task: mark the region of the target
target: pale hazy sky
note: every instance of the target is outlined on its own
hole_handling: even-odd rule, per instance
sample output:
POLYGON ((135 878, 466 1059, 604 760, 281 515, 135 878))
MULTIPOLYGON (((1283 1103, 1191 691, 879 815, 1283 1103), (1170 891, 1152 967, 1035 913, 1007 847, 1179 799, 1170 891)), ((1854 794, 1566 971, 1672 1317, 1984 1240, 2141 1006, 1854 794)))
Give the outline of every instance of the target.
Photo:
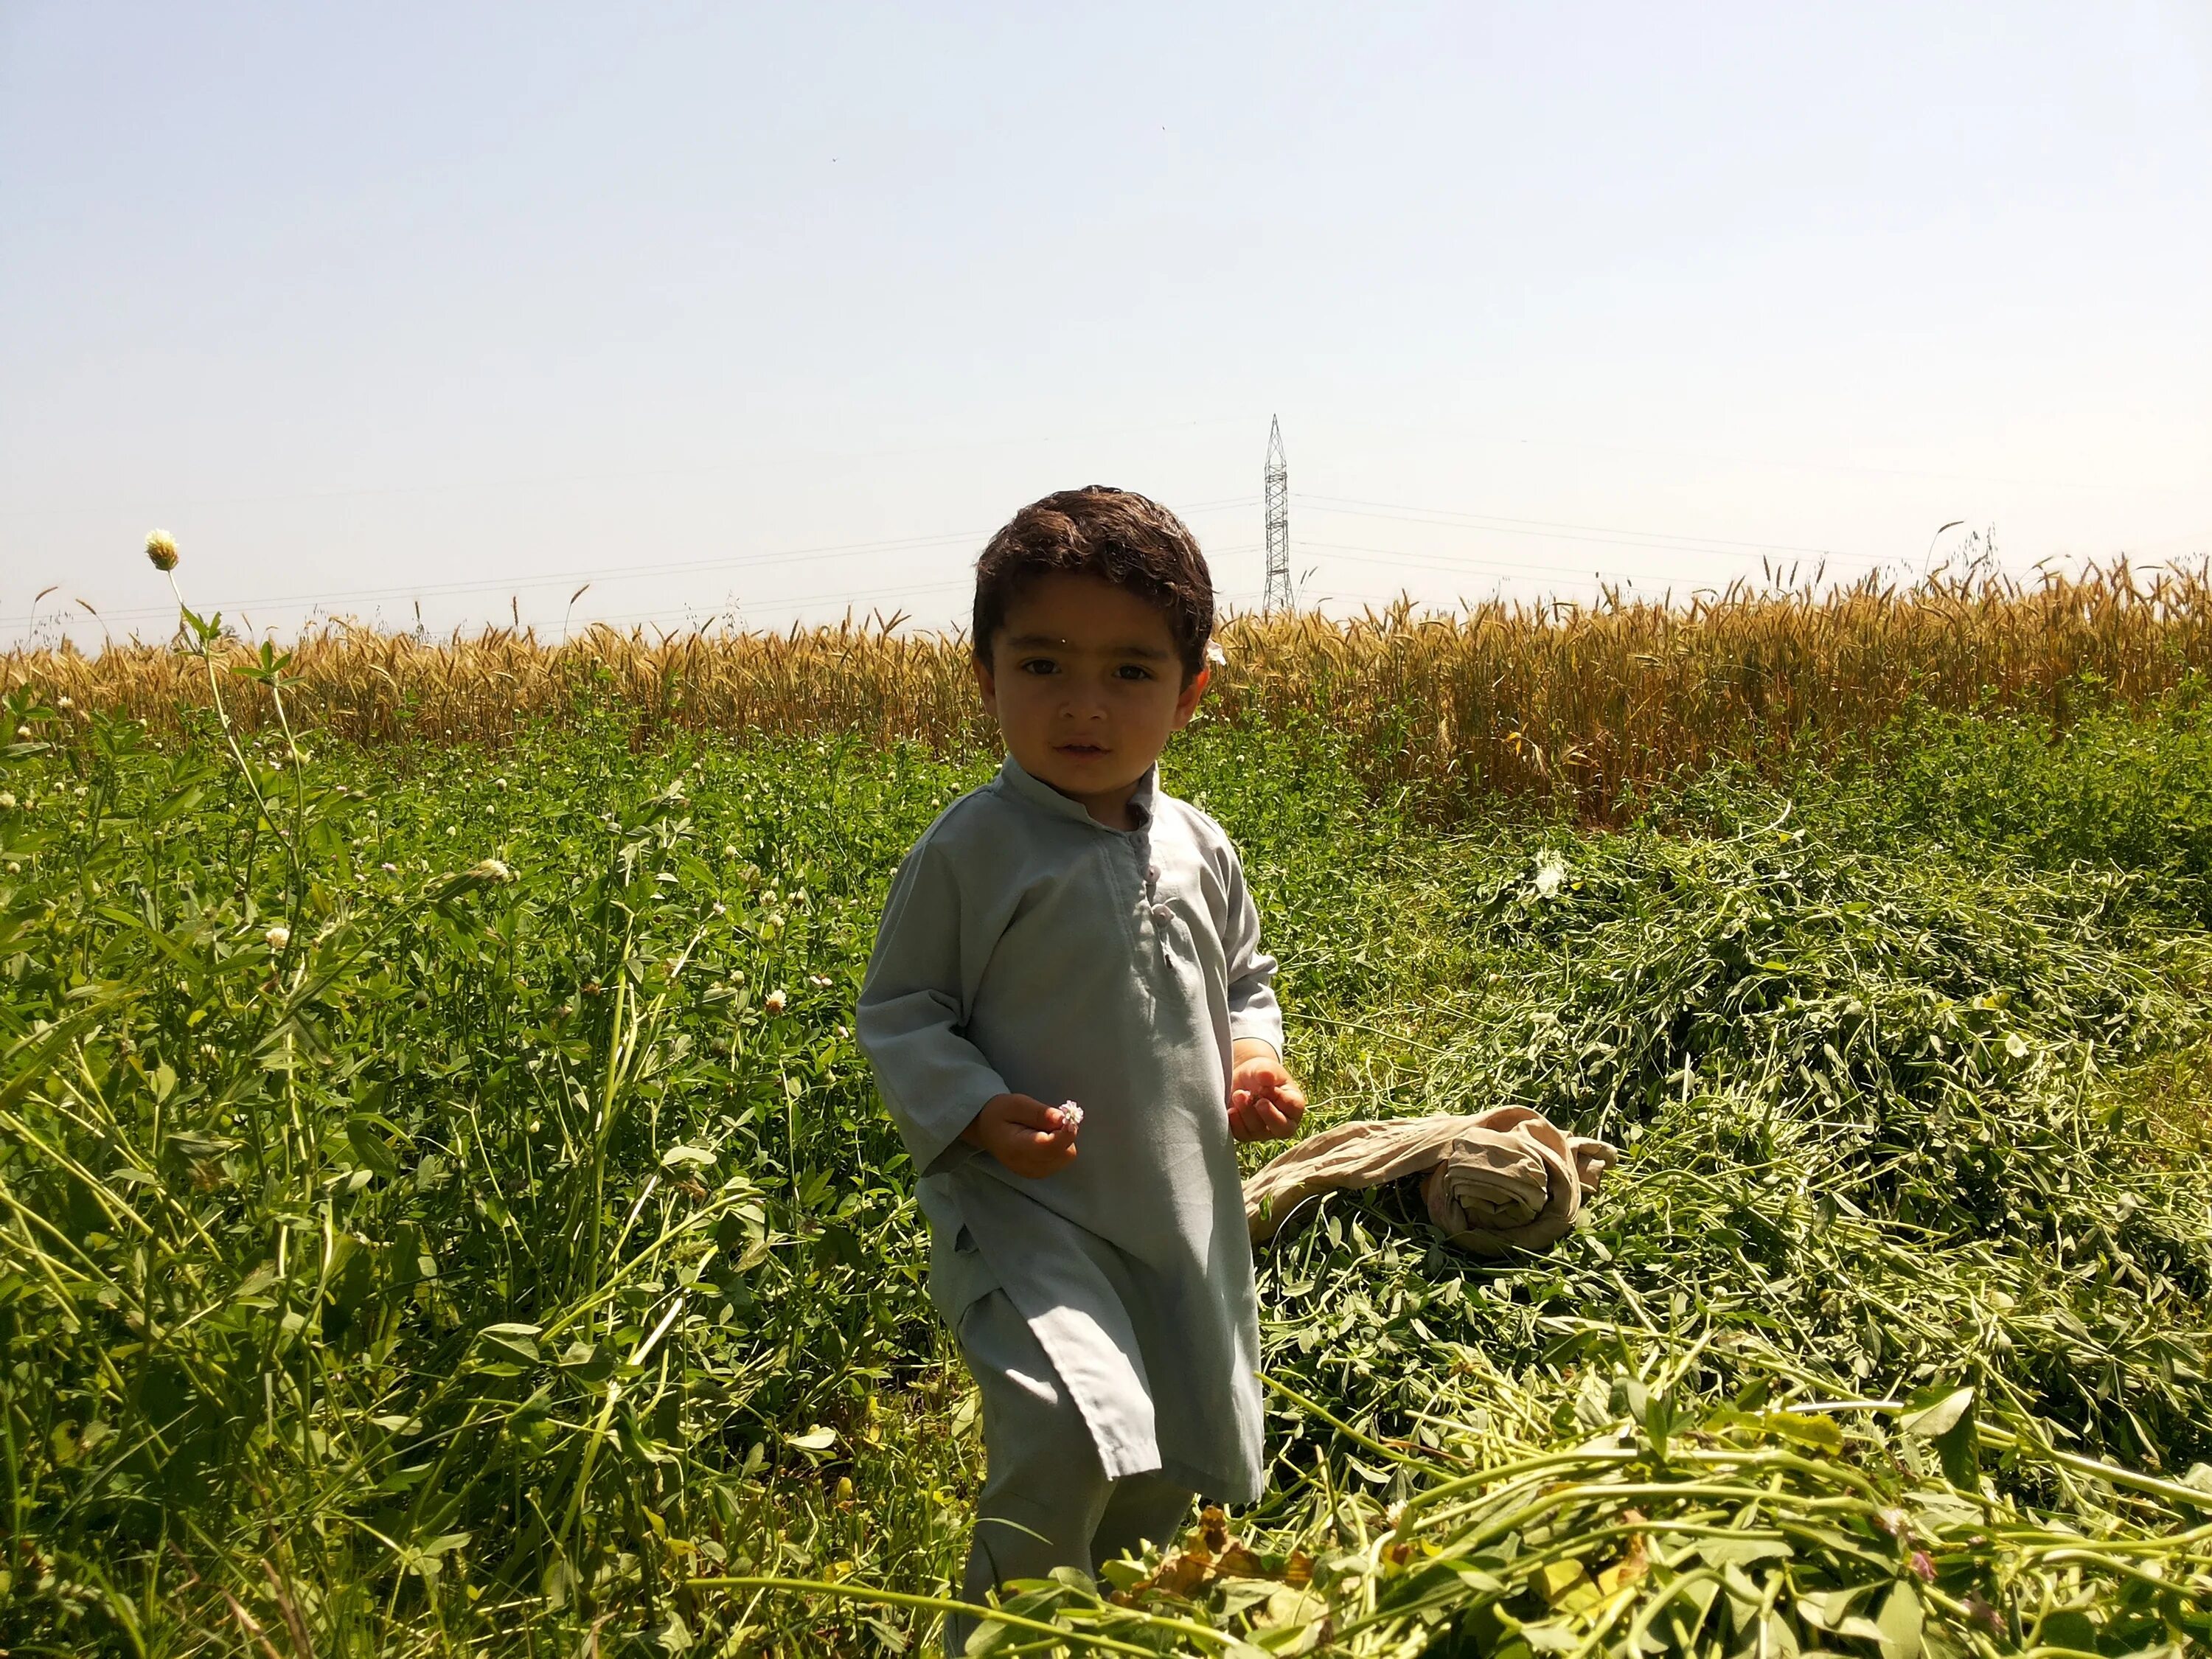
POLYGON ((2005 562, 2212 553, 2212 3, 974 7, 0 3, 0 643, 81 597, 122 631, 165 632, 167 592, 137 550, 155 525, 178 536, 188 598, 286 631, 315 608, 436 627, 511 615, 557 628, 571 589, 592 576, 574 616, 677 623, 730 611, 763 626, 879 606, 953 620, 981 538, 1024 500, 1076 483, 1124 483, 1187 511, 1229 599, 1255 601, 1261 580, 1260 476, 1269 415, 1280 414, 1291 466, 1294 562, 1314 599, 1590 593, 1595 572, 1680 591, 1826 550, 1834 570, 1919 565, 1939 523, 1993 526, 2005 562))

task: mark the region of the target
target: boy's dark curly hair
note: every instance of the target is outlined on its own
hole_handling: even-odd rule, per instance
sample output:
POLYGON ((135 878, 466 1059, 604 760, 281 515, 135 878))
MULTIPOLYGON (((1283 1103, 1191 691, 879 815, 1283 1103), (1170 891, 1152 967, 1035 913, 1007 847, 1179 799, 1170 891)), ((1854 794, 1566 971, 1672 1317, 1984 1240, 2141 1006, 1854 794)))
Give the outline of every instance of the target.
POLYGON ((1114 488, 1096 485, 1051 494, 1022 508, 992 538, 977 560, 970 647, 977 660, 988 665, 994 639, 1024 583, 1047 574, 1091 574, 1139 596, 1163 611, 1176 644, 1187 684, 1202 671, 1214 620, 1214 592, 1206 562, 1190 532, 1171 511, 1143 495, 1114 488))

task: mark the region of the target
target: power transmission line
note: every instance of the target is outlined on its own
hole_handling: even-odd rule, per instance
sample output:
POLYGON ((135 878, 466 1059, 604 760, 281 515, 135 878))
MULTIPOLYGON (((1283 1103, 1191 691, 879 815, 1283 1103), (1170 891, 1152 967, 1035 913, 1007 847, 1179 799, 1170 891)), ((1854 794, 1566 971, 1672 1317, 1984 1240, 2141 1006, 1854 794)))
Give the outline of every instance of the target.
POLYGON ((1571 570, 1555 565, 1445 554, 1410 553, 1390 548, 1303 540, 1300 547, 1320 551, 1335 559, 1357 563, 1448 574, 1493 574, 1502 577, 1541 576, 1557 580, 1615 580, 1626 582, 1655 581, 1690 586, 1696 580, 1684 575, 1659 573, 1636 574, 1624 571, 1597 568, 1571 570))
MULTIPOLYGON (((793 596, 775 602, 775 608, 842 600, 849 605, 859 601, 893 599, 903 603, 908 599, 968 587, 973 578, 967 575, 926 584, 904 584, 865 591, 840 590, 813 594, 793 596)), ((581 627, 653 622, 668 615, 665 608, 592 618, 581 627)), ((717 620, 725 613, 718 611, 708 620, 717 620)))
MULTIPOLYGON (((731 569, 758 569, 785 564, 980 544, 988 531, 965 531, 874 541, 831 544, 642 565, 620 565, 565 570, 524 577, 503 578, 218 600, 209 608, 239 612, 292 605, 323 606, 354 602, 404 601, 494 592, 506 594, 586 583, 667 576, 731 569)), ((173 614, 173 605, 127 608, 95 613, 117 624, 166 619, 173 614)), ((1178 509, 1186 517, 1250 507, 1261 498, 1246 496, 1199 502, 1178 509)), ((27 628, 35 618, 27 615, 3 619, 0 625, 27 628)), ((779 598, 778 605, 794 602, 779 598)))
MULTIPOLYGON (((227 601, 222 608, 238 611, 295 605, 323 605, 340 602, 452 598, 484 592, 516 592, 585 582, 669 575, 743 568, 757 568, 817 559, 844 558, 873 553, 915 551, 975 541, 986 532, 969 532, 863 543, 837 544, 641 566, 614 566, 550 573, 539 576, 341 591, 337 592, 266 596, 257 599, 227 601)), ((118 622, 164 618, 173 613, 173 605, 102 613, 118 622)))
POLYGON ((1300 494, 1298 500, 1314 510, 1326 514, 1434 525, 1440 527, 1483 529, 1557 539, 1579 540, 1686 551, 1756 551, 1835 559, 1845 557, 1834 550, 1811 546, 1686 535, 1658 531, 1476 514, 1457 510, 1416 507, 1394 503, 1300 494))

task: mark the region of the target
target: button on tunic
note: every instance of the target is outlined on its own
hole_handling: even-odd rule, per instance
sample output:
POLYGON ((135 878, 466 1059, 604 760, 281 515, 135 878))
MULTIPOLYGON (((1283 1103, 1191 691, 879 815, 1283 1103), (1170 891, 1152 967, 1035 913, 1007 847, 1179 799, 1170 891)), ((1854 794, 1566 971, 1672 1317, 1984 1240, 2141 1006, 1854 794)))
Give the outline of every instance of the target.
POLYGON ((1256 1307, 1250 1249, 1227 1107, 1233 1041, 1252 1037, 1281 1048, 1281 1024, 1256 915, 1235 849, 1211 817, 1158 789, 1149 770, 1130 803, 1135 830, 1111 830, 1007 757, 994 781, 955 800, 913 847, 894 879, 859 1003, 855 1031, 918 1171, 918 1199, 933 1227, 932 1299, 951 1324, 979 1296, 1002 1288, 1030 1328, 1084 1416, 1109 1478, 1153 1471, 1225 1502, 1251 1502, 1262 1489, 1256 1307), (957 1137, 989 1098, 1008 1091, 1084 1107, 1074 1161, 1042 1179, 1023 1178, 957 1137))

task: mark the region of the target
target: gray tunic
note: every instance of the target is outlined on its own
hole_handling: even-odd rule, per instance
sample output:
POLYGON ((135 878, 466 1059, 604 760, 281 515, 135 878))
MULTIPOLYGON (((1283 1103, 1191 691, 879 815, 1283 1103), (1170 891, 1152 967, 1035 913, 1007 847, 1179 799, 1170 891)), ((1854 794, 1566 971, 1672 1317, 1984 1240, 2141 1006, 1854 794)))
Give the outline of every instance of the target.
POLYGON ((1233 1041, 1250 1037, 1281 1048, 1281 1022, 1254 908, 1235 849, 1208 815, 1158 791, 1149 770, 1131 803, 1135 830, 1111 830, 1007 757, 994 781, 953 801, 910 850, 893 882, 857 1009, 857 1036, 918 1171, 918 1199, 933 1227, 932 1299, 954 1328, 969 1303, 1002 1287, 1036 1336, 1087 1423, 1109 1478, 1152 1471, 1224 1502, 1252 1502, 1263 1484, 1254 1267, 1226 1104, 1233 1041), (1085 1108, 1073 1163, 1042 1179, 1024 1179, 957 1137, 989 1097, 1010 1091, 1085 1108))

